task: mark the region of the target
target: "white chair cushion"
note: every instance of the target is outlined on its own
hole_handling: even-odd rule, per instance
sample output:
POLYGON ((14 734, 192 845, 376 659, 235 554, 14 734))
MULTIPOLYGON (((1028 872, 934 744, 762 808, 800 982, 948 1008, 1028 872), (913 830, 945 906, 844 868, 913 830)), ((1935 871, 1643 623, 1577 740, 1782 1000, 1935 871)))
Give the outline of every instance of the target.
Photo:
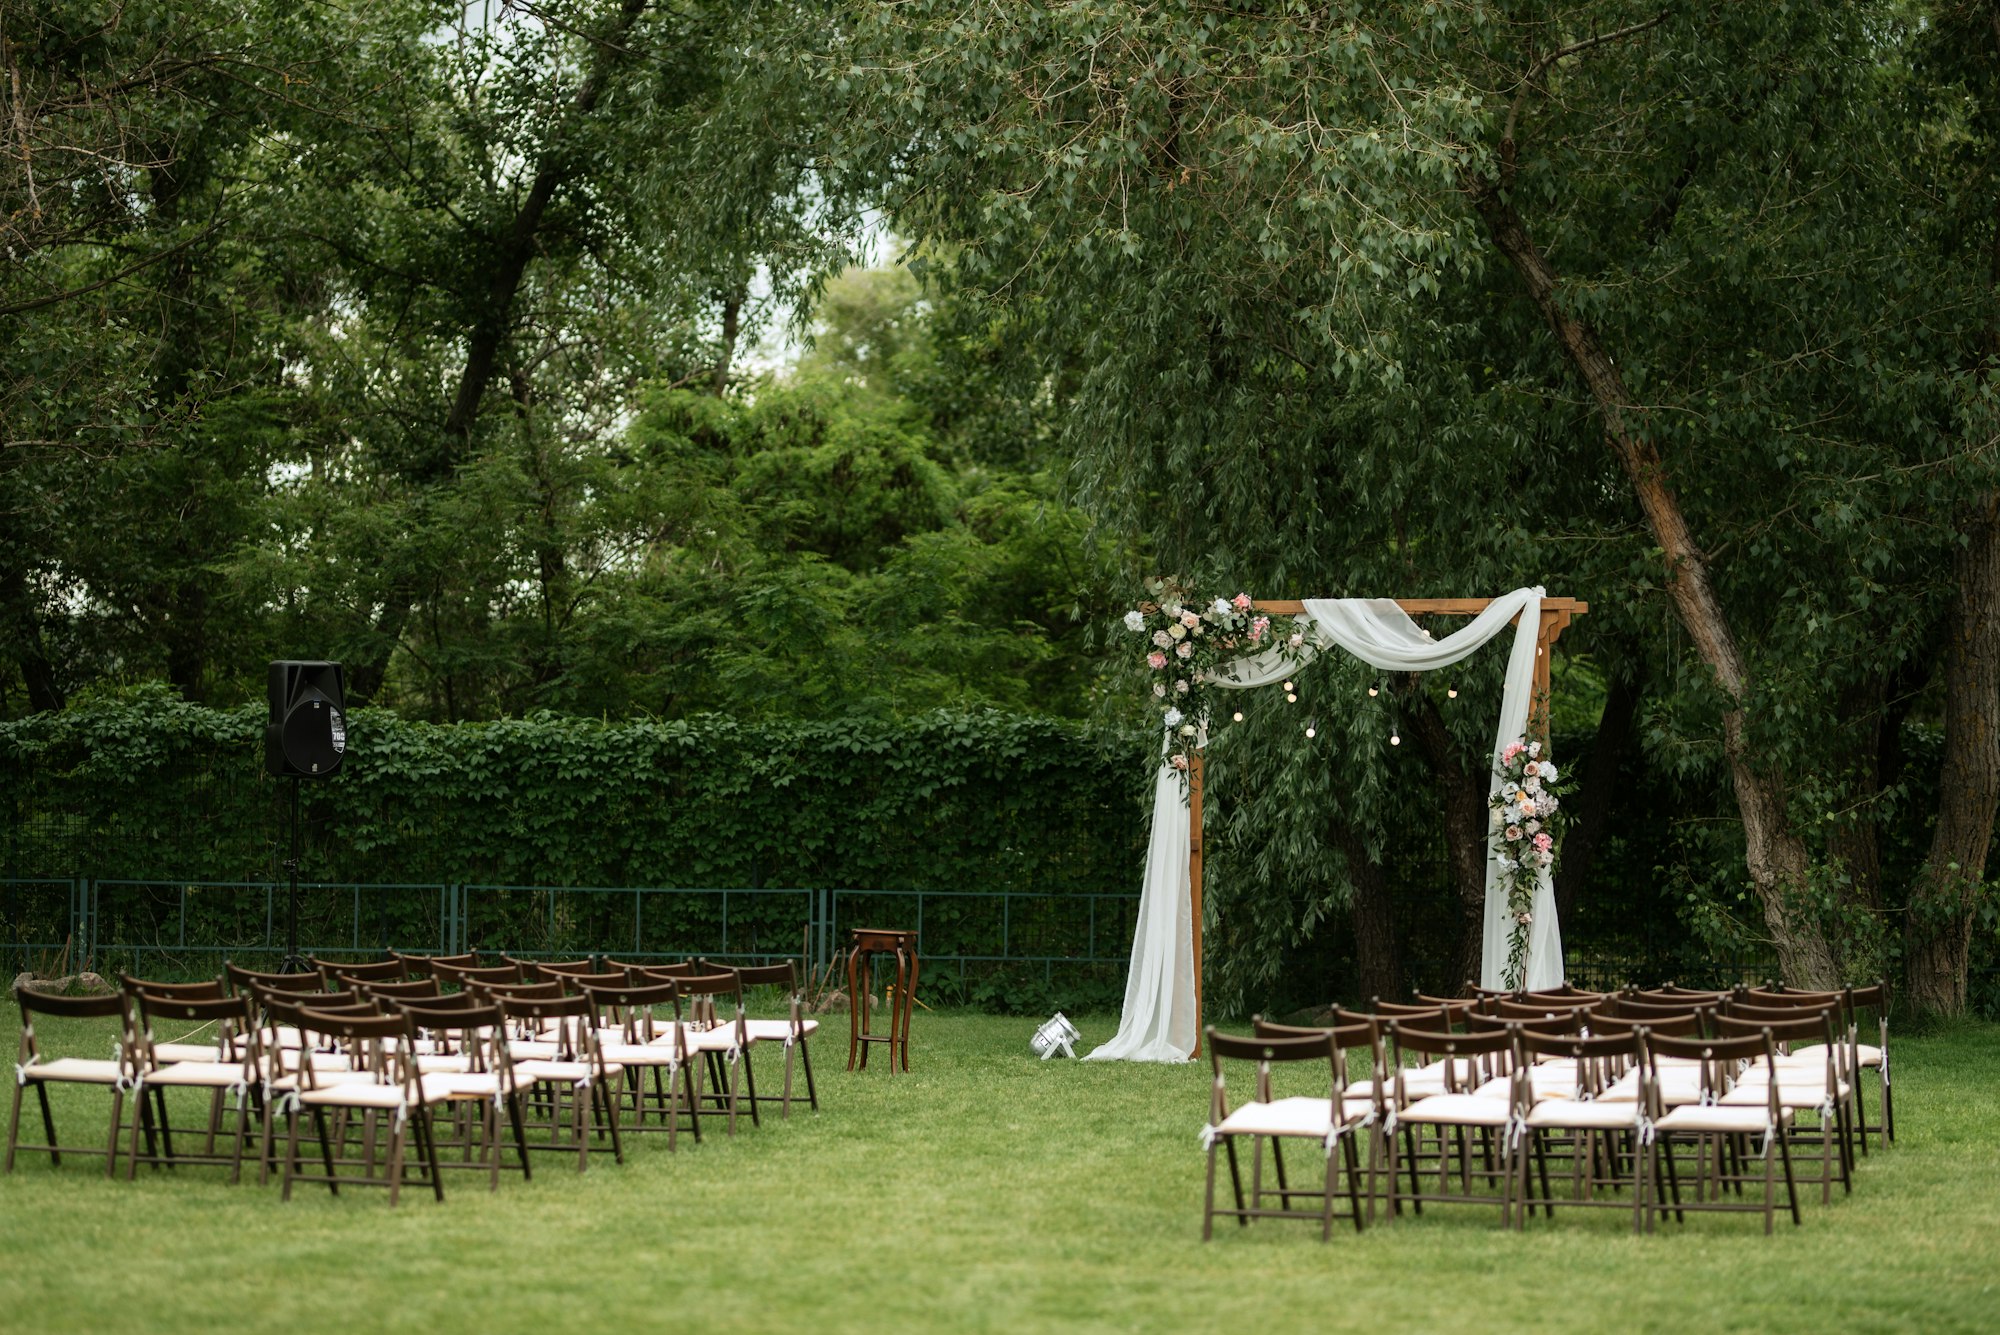
MULTIPOLYGON (((582 1062, 535 1059, 526 1061, 517 1061, 514 1066, 515 1078, 521 1085, 545 1081, 568 1083, 572 1084, 593 1076, 590 1064, 582 1062)), ((623 1068, 617 1064, 606 1063, 606 1077, 615 1077, 621 1074, 623 1068)))
POLYGON ((173 1042, 158 1042, 153 1045, 153 1056, 156 1061, 163 1064, 182 1061, 214 1062, 221 1057, 220 1046, 213 1044, 196 1044, 173 1042))
POLYGON ((1399 1120, 1409 1123, 1492 1126, 1506 1125, 1512 1111, 1509 1101, 1503 1098, 1482 1097, 1476 1094, 1437 1094, 1410 1105, 1398 1113, 1399 1120))
MULTIPOLYGON (((751 1041, 782 1041, 793 1032, 793 1026, 789 1020, 752 1020, 746 1022, 751 1041)), ((803 1019, 801 1025, 804 1035, 809 1037, 819 1028, 819 1021, 812 1019, 803 1019)))
POLYGON ((1770 1123, 1764 1107, 1724 1106, 1691 1104, 1666 1113, 1655 1125, 1660 1132, 1757 1133, 1764 1131, 1770 1123))
MULTIPOLYGON (((1794 1108, 1817 1108, 1827 1100, 1827 1088, 1823 1081, 1795 1084, 1785 1079, 1781 1071, 1778 1092, 1781 1107, 1794 1108)), ((1720 1100, 1722 1105, 1736 1107, 1745 1106, 1766 1107, 1768 1083, 1745 1084, 1732 1090, 1720 1100)), ((1833 1097, 1844 1100, 1849 1090, 1846 1082, 1838 1082, 1833 1097)))
POLYGON ((247 1081, 242 1064, 228 1063, 186 1061, 158 1067, 145 1073, 145 1082, 152 1086, 226 1088, 256 1080, 254 1076, 247 1081))
POLYGON ((1217 1128, 1222 1134, 1248 1134, 1324 1138, 1332 1128, 1331 1100, 1299 1096, 1285 1098, 1266 1103, 1256 1102, 1247 1103, 1231 1112, 1217 1128))
POLYGON ((1638 1106, 1634 1101, 1606 1102, 1597 1100, 1583 1101, 1565 1098, 1540 1101, 1528 1113, 1527 1124, 1532 1128, 1593 1130, 1600 1129, 1633 1129, 1637 1124, 1638 1106))
MULTIPOLYGON (((297 1091, 299 1101, 306 1105, 348 1107, 366 1109, 392 1109, 407 1105, 403 1088, 399 1083, 382 1084, 354 1081, 314 1089, 297 1091)), ((409 1105, 442 1103, 451 1096, 450 1081, 461 1077, 442 1075, 421 1078, 415 1098, 408 1101, 409 1105)))
POLYGON ((23 1071, 27 1079, 51 1081, 112 1085, 120 1079, 122 1073, 119 1061, 76 1058, 61 1058, 26 1066, 23 1071))

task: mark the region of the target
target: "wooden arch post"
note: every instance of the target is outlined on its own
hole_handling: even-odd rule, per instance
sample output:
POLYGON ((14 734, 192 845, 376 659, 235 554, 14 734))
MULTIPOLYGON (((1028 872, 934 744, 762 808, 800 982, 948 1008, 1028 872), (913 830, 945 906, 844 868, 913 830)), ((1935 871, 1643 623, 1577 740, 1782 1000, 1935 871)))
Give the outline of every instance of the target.
MULTIPOLYGON (((1202 1030, 1203 948, 1203 804, 1204 756, 1198 751, 1191 756, 1189 790, 1190 812, 1190 849, 1189 860, 1196 1015, 1196 1045, 1191 1057, 1199 1057, 1202 1030)), ((1544 597, 1541 602, 1528 730, 1546 743, 1550 735, 1549 701, 1553 647, 1573 617, 1588 613, 1588 604, 1577 599, 1544 597)), ((1425 615, 1478 616, 1494 599, 1412 598, 1395 600, 1404 612, 1412 616, 1425 615)), ((1256 600, 1256 609, 1275 616, 1299 616, 1305 612, 1302 600, 1256 600)))

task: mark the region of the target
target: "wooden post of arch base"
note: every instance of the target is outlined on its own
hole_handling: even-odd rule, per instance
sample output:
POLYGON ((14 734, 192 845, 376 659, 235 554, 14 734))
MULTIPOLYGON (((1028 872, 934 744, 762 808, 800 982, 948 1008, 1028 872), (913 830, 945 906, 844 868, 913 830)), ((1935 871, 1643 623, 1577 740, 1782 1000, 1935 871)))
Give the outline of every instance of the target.
MULTIPOLYGON (((1550 737, 1550 700, 1553 646, 1574 617, 1588 613, 1588 604, 1577 599, 1544 597, 1541 602, 1528 730, 1546 744, 1550 737)), ((1191 1060, 1201 1054, 1203 963, 1203 755, 1197 751, 1190 756, 1189 789, 1190 815, 1190 891, 1196 1012, 1196 1038, 1191 1060)), ((1477 616, 1493 599, 1397 599, 1396 602, 1411 617, 1423 614, 1477 616)), ((1257 600, 1256 609, 1275 616, 1304 614, 1304 603, 1298 600, 1257 600)))

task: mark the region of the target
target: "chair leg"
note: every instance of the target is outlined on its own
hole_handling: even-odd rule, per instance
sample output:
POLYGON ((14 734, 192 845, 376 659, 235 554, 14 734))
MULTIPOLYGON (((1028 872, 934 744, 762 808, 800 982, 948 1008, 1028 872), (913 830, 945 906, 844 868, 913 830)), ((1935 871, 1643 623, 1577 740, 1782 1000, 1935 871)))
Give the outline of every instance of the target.
MULTIPOLYGON (((111 1111, 106 1153, 106 1174, 108 1179, 115 1179, 115 1165, 124 1093, 122 1087, 114 1085, 112 1091, 111 1111)), ((12 1146, 10 1137, 9 1154, 9 1166, 11 1169, 12 1146)))
POLYGON ((798 1043, 801 1061, 804 1071, 809 1103, 813 1110, 817 1111, 818 1107, 808 1039, 801 1038, 798 1043))
POLYGON ((60 1153, 57 1147, 58 1141, 45 1081, 36 1080, 34 1084, 37 1094, 52 1165, 60 1166, 60 1153))
POLYGON ((444 1198, 440 1158, 436 1140, 435 1126, 429 1106, 420 1104, 417 1120, 421 1130, 425 1157, 428 1161, 431 1180, 435 1200, 442 1204, 444 1198))
POLYGON ((518 1090, 507 1096, 507 1108, 518 1157, 522 1168, 524 1181, 532 1181, 532 1169, 523 1121, 520 1097, 518 1090))
POLYGON ((337 1196, 338 1192, 332 1149, 329 1142, 325 1112, 322 1107, 315 1105, 312 1112, 330 1194, 337 1196))
POLYGON ((409 1119, 407 1114, 393 1122, 389 1132, 386 1173, 390 1205, 393 1209, 399 1202, 403 1174, 406 1139, 409 1133, 409 1119))
POLYGON ((743 1067, 745 1084, 748 1091, 750 1113, 754 1127, 761 1126, 752 1060, 752 1045, 746 1043, 740 1050, 739 1064, 743 1067))
POLYGON ((1222 1137, 1228 1159, 1239 1226, 1247 1229, 1249 1222, 1248 1216, 1243 1213, 1245 1206, 1240 1169, 1234 1136, 1222 1137))
POLYGON ((1783 1166, 1790 1208, 1795 1226, 1802 1224, 1798 1203, 1795 1178, 1788 1143, 1781 1129, 1776 1138, 1783 1166))
MULTIPOLYGON (((5 1159, 4 1172, 11 1174, 15 1163, 20 1117, 26 1086, 25 1081, 17 1082, 15 1097, 13 1101, 5 1159)), ((114 1122, 114 1139, 116 1131, 114 1122)))
POLYGON ((1206 1178, 1203 1229, 1203 1238, 1204 1242, 1212 1240, 1216 1170, 1216 1146, 1211 1142, 1207 1152, 1206 1178))
POLYGON ((298 1109, 294 1105, 288 1113, 287 1122, 288 1135, 286 1156, 282 1168, 282 1200, 290 1201, 298 1158, 298 1109))

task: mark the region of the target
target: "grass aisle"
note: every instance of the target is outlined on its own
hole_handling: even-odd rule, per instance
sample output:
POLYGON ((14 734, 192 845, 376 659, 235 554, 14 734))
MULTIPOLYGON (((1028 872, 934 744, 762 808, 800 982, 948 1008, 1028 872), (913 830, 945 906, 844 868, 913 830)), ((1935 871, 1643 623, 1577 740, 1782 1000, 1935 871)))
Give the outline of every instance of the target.
MULTIPOLYGON (((83 1160, 52 1171, 45 1156, 25 1157, 0 1192, 0 1328, 108 1331, 657 1329, 671 1322, 706 1330, 1335 1330, 1366 1325, 1425 1330, 1745 1330, 1750 1331, 1991 1330, 2000 1318, 2000 1027, 1895 1040, 1900 1146, 1861 1162, 1853 1197, 1823 1209, 1811 1191, 1802 1227, 1765 1240, 1757 1218, 1702 1217, 1650 1239, 1632 1238, 1622 1212, 1570 1213, 1503 1235, 1494 1210, 1445 1209, 1321 1246, 1315 1227, 1270 1221, 1199 1242, 1206 1069, 1037 1062, 1025 1047, 1033 1021, 925 1013, 916 1024, 913 1074, 844 1073, 844 1024, 835 1021, 818 1044, 823 1110, 709 1142, 671 1156, 651 1137, 630 1148, 622 1170, 605 1154, 581 1177, 545 1157, 532 1184, 506 1182, 490 1197, 470 1174, 448 1175, 445 1205, 412 1194, 392 1214, 382 1192, 303 1192, 291 1202, 205 1168, 108 1183, 83 1160)), ((58 1110, 71 1140, 101 1125, 105 1104, 94 1092, 66 1096, 58 1110)), ((1114 1027, 1103 1018, 1081 1025, 1092 1044, 1114 1027)))

